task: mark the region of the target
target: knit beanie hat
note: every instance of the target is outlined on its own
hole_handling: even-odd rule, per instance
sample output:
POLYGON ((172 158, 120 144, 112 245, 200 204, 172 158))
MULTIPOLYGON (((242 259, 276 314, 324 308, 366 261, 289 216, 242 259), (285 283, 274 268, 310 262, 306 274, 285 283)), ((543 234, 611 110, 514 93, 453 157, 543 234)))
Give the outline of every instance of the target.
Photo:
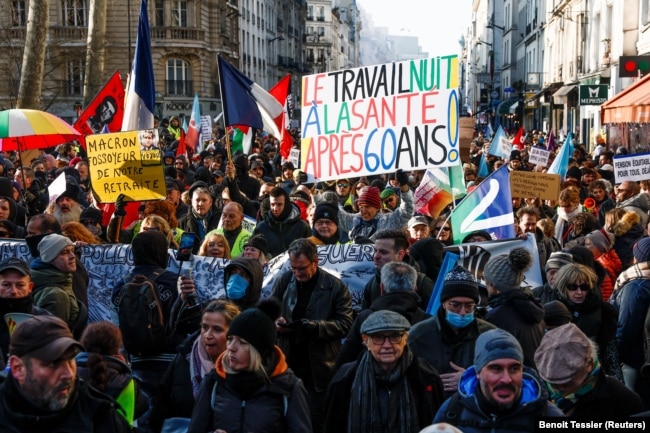
POLYGON ((314 223, 320 219, 327 219, 333 222, 338 226, 339 222, 338 215, 338 207, 332 203, 326 202, 322 202, 317 205, 315 209, 313 219, 314 223))
POLYGON ((268 243, 265 238, 261 235, 254 235, 249 237, 247 241, 245 242, 244 247, 251 246, 259 250, 264 254, 268 254, 268 243))
POLYGON ((585 236, 591 243, 595 247, 600 251, 604 253, 610 251, 613 246, 615 238, 614 234, 608 232, 603 229, 599 229, 591 232, 585 236))
POLYGON ((385 188, 382 192, 381 190, 380 196, 381 200, 384 200, 389 197, 396 194, 395 190, 391 188, 385 188))
POLYGON ((525 248, 520 247, 512 249, 509 254, 503 254, 490 258, 483 269, 483 273, 485 281, 493 284, 498 291, 514 290, 519 289, 521 284, 524 279, 524 273, 531 267, 533 259, 530 253, 525 248))
POLYGON ((477 304, 479 301, 479 294, 476 280, 473 274, 461 266, 457 265, 445 276, 442 291, 440 297, 440 301, 443 302, 447 299, 454 297, 465 297, 473 299, 477 304))
POLYGON ((51 234, 46 236, 39 242, 38 247, 40 257, 43 262, 47 263, 51 263, 65 247, 73 245, 72 241, 67 237, 57 234, 51 234))
POLYGON ((637 262, 642 263, 640 262, 645 262, 650 261, 650 237, 646 237, 636 242, 633 248, 633 255, 637 262))
POLYGON ((267 298, 259 303, 257 307, 248 308, 238 315, 232 322, 227 332, 227 336, 236 336, 245 340, 249 343, 264 357, 268 355, 273 351, 277 337, 277 333, 275 321, 280 315, 281 311, 281 305, 275 298, 267 298))
POLYGON ((567 264, 573 263, 573 256, 568 253, 560 251, 556 251, 551 253, 551 254, 547 260, 545 267, 545 272, 547 272, 551 269, 558 269, 567 264))
POLYGON ((169 243, 163 232, 150 230, 139 233, 133 238, 131 249, 134 265, 149 265, 166 268, 168 264, 169 258, 168 253, 169 243))
POLYGON ((513 359, 523 363, 524 357, 522 347, 513 335, 502 329, 496 328, 480 334, 476 341, 475 346, 474 365, 477 373, 488 363, 497 359, 513 359))
POLYGON ((544 321, 547 327, 555 327, 570 323, 572 319, 572 315, 564 303, 558 300, 554 300, 543 305, 544 311, 544 321))
POLYGON ((359 205, 363 205, 362 204, 374 207, 374 208, 381 209, 382 205, 379 188, 374 187, 370 186, 363 189, 359 197, 358 202, 359 205))
POLYGON ((91 207, 86 207, 81 213, 79 219, 81 221, 90 220, 96 223, 101 224, 103 219, 103 214, 101 210, 91 207))

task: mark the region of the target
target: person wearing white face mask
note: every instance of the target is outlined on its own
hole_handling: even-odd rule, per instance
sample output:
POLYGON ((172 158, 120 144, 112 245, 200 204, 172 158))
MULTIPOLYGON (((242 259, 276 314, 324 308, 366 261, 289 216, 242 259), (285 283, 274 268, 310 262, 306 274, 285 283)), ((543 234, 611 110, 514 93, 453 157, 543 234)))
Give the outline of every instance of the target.
POLYGON ((474 275, 461 266, 456 266, 446 275, 440 297, 440 307, 434 316, 414 325, 410 332, 408 342, 415 356, 422 357, 431 363, 441 375, 446 398, 456 391, 458 382, 465 369, 472 365, 474 357, 474 345, 479 335, 496 327, 474 315, 480 300, 477 283, 474 275))
POLYGON ((257 304, 261 296, 261 292, 263 279, 263 270, 259 261, 248 257, 238 257, 230 262, 224 270, 224 284, 227 298, 238 306, 242 311, 257 304))

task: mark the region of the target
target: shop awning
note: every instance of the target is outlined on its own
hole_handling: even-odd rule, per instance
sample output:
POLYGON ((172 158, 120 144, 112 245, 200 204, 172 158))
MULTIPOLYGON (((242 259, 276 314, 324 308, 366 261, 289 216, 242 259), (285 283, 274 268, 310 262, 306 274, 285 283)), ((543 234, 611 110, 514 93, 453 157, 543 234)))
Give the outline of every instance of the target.
POLYGON ((567 86, 562 86, 560 89, 553 93, 553 97, 562 97, 566 96, 578 86, 576 85, 565 85, 567 86))
POLYGON ((650 74, 649 74, 625 89, 609 100, 601 105, 601 121, 603 124, 614 123, 650 123, 650 74))
POLYGON ((501 115, 501 116, 514 113, 517 107, 518 103, 518 99, 517 98, 514 98, 507 100, 500 103, 497 108, 497 115, 501 115), (512 106, 514 106, 513 111, 510 111, 512 106))
POLYGON ((551 94, 551 95, 563 85, 563 82, 554 82, 545 87, 531 97, 527 100, 525 101, 528 103, 540 98, 547 92, 551 94))

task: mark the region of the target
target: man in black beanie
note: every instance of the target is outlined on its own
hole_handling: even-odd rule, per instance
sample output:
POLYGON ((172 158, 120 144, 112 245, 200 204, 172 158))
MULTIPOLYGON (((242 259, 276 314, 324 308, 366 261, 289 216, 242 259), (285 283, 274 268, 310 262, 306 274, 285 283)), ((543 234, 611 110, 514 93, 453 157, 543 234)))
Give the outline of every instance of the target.
POLYGON ((474 345, 479 335, 495 327, 474 315, 480 300, 477 282, 473 274, 461 266, 456 266, 446 275, 440 297, 440 306, 432 317, 413 326, 409 338, 409 345, 415 355, 427 359, 438 371, 443 382, 444 391, 446 396, 453 394, 456 390, 459 379, 466 368, 472 365, 474 357, 474 345))
MULTIPOLYGON (((321 202, 316 207, 314 212, 312 232, 312 236, 307 238, 317 245, 324 245, 337 244, 341 243, 341 232, 338 227, 339 223, 338 214, 338 207, 330 202, 321 202)), ((343 242, 347 241, 347 235, 346 238, 343 242)))

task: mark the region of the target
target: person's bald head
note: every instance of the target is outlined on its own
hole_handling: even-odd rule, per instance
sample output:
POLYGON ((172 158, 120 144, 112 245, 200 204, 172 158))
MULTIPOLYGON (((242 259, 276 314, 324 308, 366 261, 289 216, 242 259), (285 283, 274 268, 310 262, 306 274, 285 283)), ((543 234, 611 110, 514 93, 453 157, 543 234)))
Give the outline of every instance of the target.
POLYGON ((225 230, 235 230, 241 227, 244 218, 243 207, 239 203, 235 202, 230 202, 224 206, 222 213, 222 225, 225 230))

